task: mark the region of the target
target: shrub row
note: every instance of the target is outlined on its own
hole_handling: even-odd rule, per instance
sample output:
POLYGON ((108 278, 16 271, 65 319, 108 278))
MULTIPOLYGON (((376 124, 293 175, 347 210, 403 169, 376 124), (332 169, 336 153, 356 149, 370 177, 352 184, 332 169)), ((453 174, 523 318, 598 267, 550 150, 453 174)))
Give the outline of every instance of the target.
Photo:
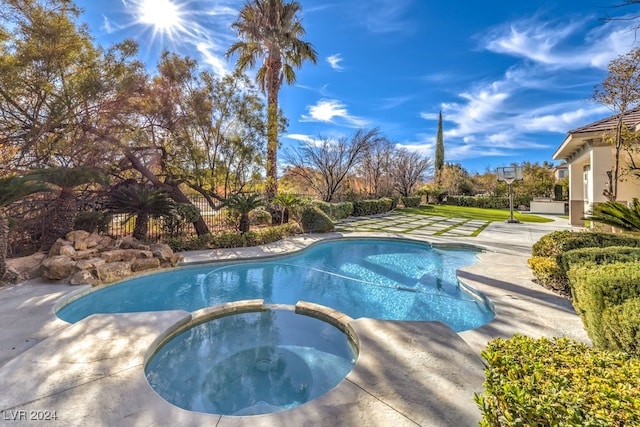
MULTIPOLYGON (((473 207, 491 209, 509 209, 510 205, 509 197, 481 196, 446 196, 446 204, 456 206, 473 207)), ((529 206, 531 201, 531 197, 526 195, 514 196, 514 200, 513 202, 515 208, 521 205, 529 206)))
POLYGON ((381 198, 379 199, 369 200, 365 200, 357 201, 353 202, 354 209, 353 216, 365 216, 385 213, 390 211, 395 208, 398 202, 390 198, 381 198))
POLYGON ((342 219, 347 217, 353 214, 354 210, 354 204, 350 202, 333 203, 315 200, 311 203, 320 209, 334 221, 342 219))
POLYGON ((582 263, 570 268, 568 275, 572 290, 574 307, 581 317, 586 330, 590 337, 595 347, 602 349, 621 350, 640 356, 637 342, 629 342, 631 336, 635 336, 640 325, 640 312, 632 311, 640 297, 640 265, 636 262, 616 262, 611 264, 599 265, 592 263, 582 263))
POLYGON ((621 426, 640 425, 640 361, 620 352, 603 352, 565 338, 549 338, 534 339, 520 335, 516 335, 508 340, 498 339, 491 341, 482 354, 488 366, 485 372, 484 393, 473 398, 482 412, 481 426, 621 426))
POLYGON ((422 200, 422 196, 411 196, 407 197, 402 197, 402 202, 404 206, 404 207, 409 208, 419 207, 421 204, 422 200))
POLYGON ((226 231, 200 236, 188 238, 169 238, 164 241, 176 252, 191 250, 205 249, 245 247, 271 243, 293 235, 300 232, 299 226, 295 224, 285 224, 254 231, 253 230, 242 234, 235 232, 226 231))
POLYGON ((620 260, 632 259, 637 254, 617 249, 609 249, 606 255, 597 251, 584 253, 578 252, 574 253, 573 250, 585 248, 610 248, 614 246, 633 247, 640 247, 640 239, 636 237, 612 233, 590 232, 557 231, 545 235, 532 246, 532 257, 528 261, 533 273, 541 284, 546 287, 557 291, 567 296, 571 294, 568 278, 566 273, 570 262, 574 262, 584 256, 593 261, 601 263, 620 260))

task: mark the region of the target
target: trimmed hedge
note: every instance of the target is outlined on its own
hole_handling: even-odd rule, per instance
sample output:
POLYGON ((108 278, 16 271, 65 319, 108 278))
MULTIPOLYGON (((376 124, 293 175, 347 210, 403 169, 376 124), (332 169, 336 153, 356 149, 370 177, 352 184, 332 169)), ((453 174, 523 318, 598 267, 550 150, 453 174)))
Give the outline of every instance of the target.
POLYGON ((205 249, 228 248, 245 247, 271 243, 296 234, 300 232, 298 224, 284 224, 278 226, 270 227, 260 230, 247 232, 242 234, 235 232, 226 231, 189 238, 169 238, 164 240, 174 251, 178 252, 183 251, 205 249))
POLYGON ((334 225, 330 217, 319 208, 316 206, 311 205, 303 207, 301 214, 301 224, 303 231, 307 233, 312 232, 317 232, 321 233, 333 231, 334 229, 334 225))
POLYGON ((571 250, 562 254, 560 267, 562 271, 566 272, 573 266, 586 263, 591 263, 600 265, 605 264, 609 264, 615 262, 621 262, 640 261, 640 248, 636 247, 622 246, 611 246, 607 247, 595 247, 576 249, 571 250))
POLYGON ((402 197, 401 199, 403 204, 405 208, 412 208, 419 207, 421 204, 422 200, 422 196, 411 196, 407 197, 402 197))
MULTIPOLYGON (((640 247, 640 238, 620 234, 597 232, 575 232, 564 230, 550 233, 540 238, 532 247, 532 256, 527 262, 541 285, 568 296, 571 292, 563 258, 572 250, 591 247, 596 248, 608 248, 613 246, 640 247)), ((596 259, 600 259, 604 262, 608 257, 595 255, 589 255, 596 259)))
POLYGON ((488 366, 485 371, 484 394, 473 397, 482 412, 481 426, 621 426, 640 425, 640 361, 620 352, 603 352, 565 338, 547 338, 535 339, 517 334, 508 340, 498 339, 489 342, 482 354, 488 366))
POLYGON ((394 206, 394 200, 390 198, 379 198, 381 199, 369 200, 365 200, 357 201, 353 202, 354 209, 353 216, 365 216, 385 213, 391 211, 394 206))
MULTIPOLYGON (((619 347, 619 343, 615 338, 620 330, 620 325, 611 323, 616 317, 615 313, 611 312, 609 317, 605 318, 604 313, 607 309, 623 304, 628 300, 640 297, 640 264, 618 262, 604 265, 588 264, 581 264, 570 269, 568 273, 572 291, 574 307, 581 317, 586 330, 595 347, 602 349, 620 349, 626 351, 628 349, 619 347)), ((634 316, 631 320, 637 322, 638 317, 634 316)))
POLYGON ((603 312, 603 329, 602 334, 610 350, 615 350, 625 351, 640 359, 640 298, 631 298, 619 305, 607 308, 603 312))
MULTIPOLYGON (((450 205, 468 207, 473 207, 489 209, 510 209, 510 204, 509 197, 483 196, 450 196, 452 195, 446 197, 446 204, 450 205)), ((515 209, 516 208, 521 205, 530 206, 531 197, 527 195, 521 196, 514 196, 513 204, 515 209)))
POLYGON ((347 217, 353 214, 354 208, 353 203, 349 202, 333 203, 315 200, 311 203, 320 209, 334 221, 342 219, 347 217))

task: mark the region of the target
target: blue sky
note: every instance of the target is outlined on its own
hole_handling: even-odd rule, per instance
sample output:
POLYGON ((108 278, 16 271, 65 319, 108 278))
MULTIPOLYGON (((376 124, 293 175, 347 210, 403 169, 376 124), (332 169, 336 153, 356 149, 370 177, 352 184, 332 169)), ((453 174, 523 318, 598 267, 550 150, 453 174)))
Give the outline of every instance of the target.
MULTIPOLYGON (((639 45, 640 39, 634 28, 640 20, 602 20, 607 16, 640 15, 640 6, 613 8, 624 0, 511 1, 507 0, 348 0, 318 1, 300 0, 306 41, 312 42, 318 54, 318 65, 307 63, 297 72, 297 84, 281 89, 281 106, 289 120, 289 127, 281 139, 283 149, 316 138, 349 136, 358 128, 378 127, 391 141, 433 158, 438 112, 443 111, 445 161, 460 164, 473 173, 520 161, 547 162, 568 131, 611 114, 607 108, 590 101, 594 86, 605 78, 609 61, 639 45)), ((202 67, 220 75, 231 71, 235 63, 223 55, 236 38, 229 25, 236 19, 243 0, 77 0, 77 4, 85 10, 81 20, 87 23, 96 42, 105 46, 130 37, 140 42, 140 58, 153 70, 163 48, 197 59, 202 67)))

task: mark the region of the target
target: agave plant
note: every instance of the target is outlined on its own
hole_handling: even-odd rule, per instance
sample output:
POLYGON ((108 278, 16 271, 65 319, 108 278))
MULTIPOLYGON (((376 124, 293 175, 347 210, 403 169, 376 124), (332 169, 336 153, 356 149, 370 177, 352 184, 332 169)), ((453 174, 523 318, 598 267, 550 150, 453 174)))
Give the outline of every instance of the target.
POLYGON ((6 214, 6 207, 28 196, 38 192, 48 191, 48 187, 40 181, 34 179, 30 176, 12 176, 0 178, 0 279, 2 279, 6 273, 7 268, 6 263, 6 258, 8 246, 9 223, 6 214))
POLYGON ((628 231, 636 232, 640 232, 640 201, 635 197, 628 206, 617 202, 609 201, 594 205, 592 213, 585 218, 586 219, 615 227, 628 231))
POLYGON ((265 204, 265 203, 261 196, 256 194, 236 193, 238 194, 233 194, 223 201, 228 207, 240 215, 238 230, 242 233, 248 232, 250 228, 249 213, 253 210, 265 204))
POLYGON ((54 200, 50 215, 48 216, 44 233, 41 243, 41 249, 47 251, 59 237, 63 237, 69 232, 73 230, 74 223, 78 212, 75 190, 78 186, 96 183, 101 184, 105 184, 107 180, 105 176, 100 169, 92 167, 81 167, 73 168, 55 167, 35 171, 33 175, 59 191, 58 197, 54 200))
POLYGON ((106 205, 109 212, 113 214, 128 214, 124 221, 128 221, 132 216, 136 217, 133 233, 133 237, 139 240, 145 240, 147 233, 149 218, 172 214, 176 205, 168 193, 163 190, 150 187, 140 184, 134 184, 132 185, 126 185, 114 188, 110 193, 106 205))

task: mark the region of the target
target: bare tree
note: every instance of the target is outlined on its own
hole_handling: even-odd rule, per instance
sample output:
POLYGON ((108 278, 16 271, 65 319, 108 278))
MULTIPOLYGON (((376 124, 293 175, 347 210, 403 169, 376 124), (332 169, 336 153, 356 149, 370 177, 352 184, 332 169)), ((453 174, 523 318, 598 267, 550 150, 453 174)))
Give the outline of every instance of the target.
POLYGON ((393 160, 392 175, 395 189, 399 192, 401 196, 410 196, 413 192, 417 183, 424 179, 425 174, 433 165, 432 160, 428 157, 422 157, 418 152, 410 152, 405 149, 398 149, 393 160))
POLYGON ((325 138, 313 142, 309 142, 297 148, 291 150, 284 156, 290 167, 290 174, 301 177, 309 186, 319 194, 324 201, 331 202, 336 194, 342 187, 348 174, 360 163, 367 150, 373 145, 378 143, 382 137, 377 129, 365 130, 359 129, 351 139, 343 138, 336 140, 325 138))
POLYGON ((390 176, 392 160, 394 156, 395 148, 394 143, 383 137, 379 139, 378 143, 372 145, 365 153, 359 169, 359 175, 363 178, 369 194, 375 197, 390 196, 393 189, 392 181, 390 176))

